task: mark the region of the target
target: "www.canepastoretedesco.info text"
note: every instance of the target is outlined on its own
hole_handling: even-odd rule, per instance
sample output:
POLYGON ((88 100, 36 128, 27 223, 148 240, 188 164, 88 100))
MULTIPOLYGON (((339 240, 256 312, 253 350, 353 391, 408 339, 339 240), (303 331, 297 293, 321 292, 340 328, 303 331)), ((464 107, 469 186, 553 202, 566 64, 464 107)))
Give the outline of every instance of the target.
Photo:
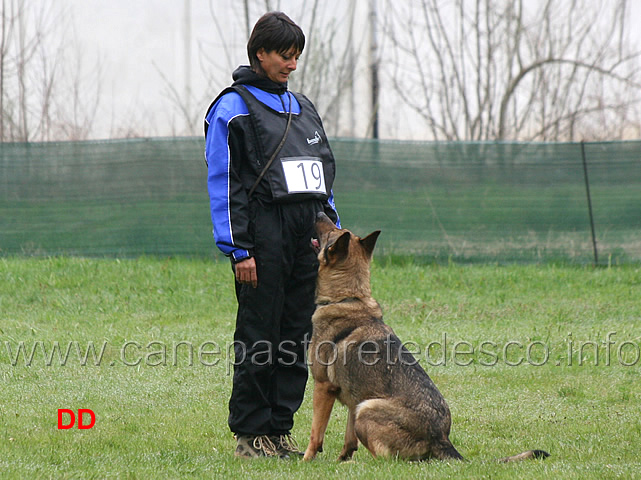
MULTIPOLYGON (((571 333, 556 342, 537 340, 482 341, 452 340, 444 332, 439 339, 420 343, 412 340, 401 342, 392 338, 333 344, 330 340, 314 346, 323 350, 327 364, 357 360, 365 365, 373 365, 380 362, 419 363, 425 366, 466 366, 475 365, 491 367, 501 364, 514 367, 523 365, 536 366, 552 365, 561 366, 635 366, 641 363, 641 349, 638 341, 618 338, 617 332, 609 332, 604 338, 595 340, 576 340, 571 333)), ((258 365, 277 363, 291 366, 299 361, 299 355, 309 359, 310 339, 305 339, 300 346, 291 341, 278 344, 263 341, 248 345, 236 341, 225 343, 210 341, 199 342, 183 341, 164 342, 159 340, 143 341, 129 340, 117 345, 104 341, 4 341, 4 352, 0 351, 0 364, 8 364, 14 367, 23 366, 130 366, 192 366, 199 365, 207 367, 224 366, 229 370, 234 365, 248 361, 258 365)))

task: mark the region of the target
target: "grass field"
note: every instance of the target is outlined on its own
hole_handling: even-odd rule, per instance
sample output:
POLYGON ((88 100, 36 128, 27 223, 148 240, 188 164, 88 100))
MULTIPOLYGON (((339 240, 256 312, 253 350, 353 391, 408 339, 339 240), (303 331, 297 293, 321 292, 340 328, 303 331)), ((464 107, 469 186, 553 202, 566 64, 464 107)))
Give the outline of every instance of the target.
MULTIPOLYGON (((641 358, 641 267, 634 265, 600 268, 554 265, 504 266, 415 266, 409 261, 377 261, 373 268, 373 293, 384 309, 387 321, 427 370, 448 401, 453 414, 452 442, 469 461, 413 463, 373 459, 364 448, 358 451, 353 462, 338 465, 335 460, 341 447, 347 412, 339 405, 332 415, 324 451, 314 463, 267 460, 248 462, 233 459, 234 441, 225 424, 231 379, 227 348, 232 339, 235 311, 229 264, 199 260, 142 258, 134 260, 64 258, 0 258, 0 478, 346 478, 487 478, 498 479, 531 478, 596 479, 641 477, 638 447, 641 440, 641 358), (93 429, 57 429, 57 410, 91 409, 97 418, 93 429), (505 465, 492 459, 531 448, 543 448, 553 455, 548 460, 505 465)), ((294 435, 305 447, 311 419, 311 398, 308 394, 297 416, 294 435)))

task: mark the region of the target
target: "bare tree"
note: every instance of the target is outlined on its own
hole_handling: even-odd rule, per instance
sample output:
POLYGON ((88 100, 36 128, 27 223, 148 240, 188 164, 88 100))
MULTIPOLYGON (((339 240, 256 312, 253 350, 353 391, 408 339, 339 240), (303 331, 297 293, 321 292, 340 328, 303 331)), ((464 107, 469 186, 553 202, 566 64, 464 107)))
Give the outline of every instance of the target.
POLYGON ((638 113, 641 97, 641 73, 637 66, 641 50, 632 48, 626 41, 625 20, 627 0, 588 0, 525 2, 518 0, 476 0, 393 2, 389 0, 388 11, 393 16, 384 31, 392 46, 392 52, 385 55, 396 61, 387 73, 395 94, 423 120, 432 139, 461 140, 544 140, 618 139, 625 135, 626 123, 638 113))
POLYGON ((71 31, 66 14, 54 1, 45 1, 38 4, 21 0, 2 0, 2 10, 0 20, 0 141, 25 141, 63 139, 83 139, 88 137, 97 111, 100 94, 100 73, 99 64, 91 69, 91 75, 86 75, 80 49, 72 50, 67 33, 71 31))
POLYGON ((8 11, 7 0, 2 0, 2 8, 0 14, 0 102, 0 142, 5 140, 5 79, 7 75, 9 49, 10 47, 10 40, 13 36, 12 32, 14 24, 13 12, 8 11))
MULTIPOLYGON (((355 62, 362 51, 366 51, 363 38, 358 37, 355 26, 356 22, 355 2, 336 2, 345 12, 326 8, 326 2, 315 0, 302 4, 296 3, 288 14, 300 24, 306 34, 306 48, 299 69, 292 77, 290 88, 304 93, 314 101, 331 135, 342 133, 354 135, 354 118, 344 114, 356 110, 348 105, 354 95, 355 62)), ((197 39, 201 75, 205 77, 208 91, 186 98, 168 76, 156 65, 159 76, 165 86, 165 96, 171 104, 175 113, 186 127, 184 134, 199 134, 204 108, 215 94, 231 82, 231 73, 239 64, 248 62, 246 58, 246 44, 252 22, 266 11, 281 8, 281 3, 264 0, 244 0, 242 9, 226 7, 223 0, 210 0, 210 10, 212 23, 211 36, 197 39), (225 23, 221 22, 220 11, 233 12, 225 17, 225 23)), ((237 2, 231 2, 237 7, 237 2)))
MULTIPOLYGON (((357 15, 354 2, 341 2, 340 7, 344 11, 338 11, 326 8, 326 2, 316 0, 305 3, 304 7, 293 13, 306 34, 306 47, 299 69, 292 77, 291 88, 308 96, 315 104, 323 120, 329 135, 346 135, 355 136, 355 119, 350 114, 356 111, 353 102, 358 93, 355 86, 357 59, 362 56, 364 72, 367 67, 367 61, 368 37, 357 28, 357 15)), ((366 110, 361 110, 361 116, 366 117, 370 113, 366 110)), ((362 123, 367 127, 370 123, 364 118, 362 123)))
POLYGON ((61 76, 66 80, 56 82, 53 100, 54 127, 53 134, 54 138, 70 140, 82 140, 90 138, 101 101, 102 83, 103 73, 101 60, 98 56, 91 65, 87 63, 80 45, 74 44, 65 48, 61 54, 63 58, 59 61, 61 76))

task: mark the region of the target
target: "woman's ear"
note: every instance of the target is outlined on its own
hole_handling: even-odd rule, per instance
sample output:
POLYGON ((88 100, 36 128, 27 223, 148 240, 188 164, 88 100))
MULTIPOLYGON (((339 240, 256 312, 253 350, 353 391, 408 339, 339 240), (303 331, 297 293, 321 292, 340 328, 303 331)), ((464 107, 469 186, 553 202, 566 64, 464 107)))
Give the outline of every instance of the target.
POLYGON ((264 55, 266 54, 264 47, 262 47, 256 52, 256 56, 261 63, 264 59, 264 55))

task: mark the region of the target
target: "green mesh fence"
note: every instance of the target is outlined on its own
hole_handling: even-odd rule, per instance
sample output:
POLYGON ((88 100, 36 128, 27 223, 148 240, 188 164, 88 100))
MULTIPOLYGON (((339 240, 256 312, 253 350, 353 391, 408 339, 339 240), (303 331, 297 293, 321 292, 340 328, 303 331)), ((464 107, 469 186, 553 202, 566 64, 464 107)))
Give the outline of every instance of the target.
MULTIPOLYGON (((583 162, 587 165, 599 264, 641 262, 641 142, 585 143, 446 143, 375 141, 333 139, 332 144, 338 165, 334 190, 343 225, 359 235, 382 229, 376 254, 411 256, 419 261, 496 262, 549 262, 593 263, 594 255, 583 162)), ((172 255, 218 256, 211 234, 202 138, 162 138, 90 142, 0 144, 0 255, 69 255, 102 256, 172 255)))

